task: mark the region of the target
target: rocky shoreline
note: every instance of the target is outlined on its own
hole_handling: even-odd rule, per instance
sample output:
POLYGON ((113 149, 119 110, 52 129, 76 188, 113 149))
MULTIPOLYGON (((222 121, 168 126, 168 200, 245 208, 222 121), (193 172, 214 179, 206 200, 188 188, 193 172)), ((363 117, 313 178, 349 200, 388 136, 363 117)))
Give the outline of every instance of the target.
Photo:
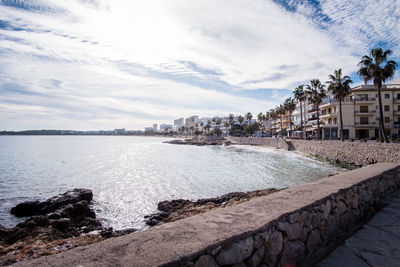
POLYGON ((77 246, 82 246, 97 242, 110 237, 117 236, 135 231, 135 229, 128 229, 125 231, 115 231, 111 228, 106 228, 102 226, 101 222, 97 219, 94 211, 90 206, 93 196, 92 191, 87 189, 75 189, 42 201, 31 201, 20 203, 11 209, 11 214, 20 217, 31 217, 12 228, 7 228, 0 226, 0 265, 8 265, 23 260, 61 252, 77 246))
POLYGON ((205 136, 207 137, 196 137, 180 140, 182 139, 178 139, 167 141, 162 142, 164 143, 182 145, 194 145, 198 146, 211 145, 223 145, 227 146, 231 144, 231 141, 224 139, 226 138, 220 137, 209 137, 205 136))
POLYGON ((271 194, 279 191, 283 189, 267 189, 244 192, 232 192, 219 197, 200 199, 196 201, 181 199, 163 201, 158 203, 158 212, 144 217, 147 225, 152 226, 175 221, 206 212, 218 208, 229 207, 249 200, 258 197, 271 194))
MULTIPOLYGON (((108 238, 135 232, 137 229, 127 229, 119 231, 103 227, 90 205, 93 197, 92 191, 88 189, 74 189, 43 201, 31 201, 20 203, 11 209, 11 214, 20 217, 31 217, 12 228, 6 228, 0 225, 0 267, 20 261, 58 253, 80 246, 84 246, 101 241, 108 238)), ((147 225, 153 226, 186 218, 218 208, 229 207, 247 201, 251 199, 280 191, 282 189, 265 189, 253 191, 229 193, 219 197, 201 199, 194 201, 180 199, 158 202, 158 212, 144 217, 147 225)))

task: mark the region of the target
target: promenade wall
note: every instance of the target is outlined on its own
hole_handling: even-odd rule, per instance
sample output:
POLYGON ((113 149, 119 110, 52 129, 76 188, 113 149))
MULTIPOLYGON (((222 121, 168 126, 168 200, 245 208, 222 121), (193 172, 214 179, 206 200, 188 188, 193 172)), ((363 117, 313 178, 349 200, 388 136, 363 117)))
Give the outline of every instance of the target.
MULTIPOLYGON (((362 142, 321 141, 307 140, 279 140, 279 148, 297 151, 315 156, 324 158, 332 161, 345 163, 360 166, 364 166, 378 162, 387 162, 400 163, 400 143, 394 143, 362 142)), ((233 143, 248 145, 265 145, 267 146, 276 147, 276 138, 261 138, 231 137, 229 138, 233 143)))
POLYGON ((106 240, 89 246, 76 248, 63 253, 39 258, 35 260, 19 262, 16 266, 187 266, 260 266, 264 264, 268 266, 282 266, 289 263, 294 263, 308 266, 317 262, 356 230, 380 208, 381 200, 400 187, 400 164, 388 163, 379 163, 321 179, 317 181, 287 189, 273 194, 261 197, 230 207, 218 209, 182 220, 157 226, 144 231, 106 240))

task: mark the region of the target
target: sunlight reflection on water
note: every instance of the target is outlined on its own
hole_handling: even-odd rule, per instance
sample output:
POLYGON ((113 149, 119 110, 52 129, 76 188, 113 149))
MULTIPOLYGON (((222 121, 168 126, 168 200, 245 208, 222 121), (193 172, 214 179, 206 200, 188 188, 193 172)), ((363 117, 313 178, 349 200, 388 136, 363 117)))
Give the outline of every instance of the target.
POLYGON ((9 215, 9 209, 14 205, 23 201, 35 199, 44 199, 70 189, 80 187, 92 189, 94 194, 94 207, 98 216, 104 224, 119 229, 131 227, 141 229, 145 227, 142 216, 155 212, 159 201, 176 198, 182 198, 194 200, 201 198, 212 197, 235 191, 245 191, 268 188, 283 188, 313 181, 334 173, 343 172, 343 169, 290 152, 262 147, 234 146, 186 146, 163 144, 164 138, 118 136, 0 136, 0 225, 10 227, 22 220, 9 215))

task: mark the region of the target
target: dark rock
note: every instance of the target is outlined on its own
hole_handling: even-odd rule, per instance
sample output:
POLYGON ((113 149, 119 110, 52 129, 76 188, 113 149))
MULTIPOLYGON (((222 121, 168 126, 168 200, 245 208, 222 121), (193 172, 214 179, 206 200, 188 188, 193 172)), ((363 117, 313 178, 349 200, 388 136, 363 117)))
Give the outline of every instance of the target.
POLYGON ((144 216, 145 221, 147 225, 152 226, 167 222, 174 221, 196 214, 218 207, 226 205, 228 202, 233 203, 239 203, 250 199, 256 197, 270 194, 276 192, 281 191, 273 188, 269 189, 258 190, 247 192, 234 192, 223 195, 219 197, 214 198, 210 198, 200 199, 196 201, 192 201, 183 199, 179 199, 159 202, 158 207, 159 212, 149 215, 144 216))
POLYGON ((57 220, 56 220, 51 223, 53 227, 60 231, 65 231, 71 226, 71 222, 70 219, 66 218, 61 218, 57 220))
POLYGON ((75 203, 80 201, 85 200, 89 202, 92 200, 93 196, 92 191, 87 189, 73 189, 75 190, 68 191, 63 194, 50 198, 43 202, 37 201, 30 201, 21 203, 17 205, 11 209, 11 214, 12 214, 18 217, 23 217, 37 215, 44 215, 57 210, 59 208, 66 205, 75 203))

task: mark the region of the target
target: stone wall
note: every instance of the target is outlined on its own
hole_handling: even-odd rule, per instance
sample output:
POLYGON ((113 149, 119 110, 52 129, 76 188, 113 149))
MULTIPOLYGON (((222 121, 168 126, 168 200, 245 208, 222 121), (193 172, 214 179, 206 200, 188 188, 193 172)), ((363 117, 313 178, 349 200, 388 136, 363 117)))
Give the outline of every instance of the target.
POLYGON ((63 253, 16 264, 23 266, 59 265, 66 266, 173 266, 281 266, 292 263, 307 266, 314 264, 331 251, 357 229, 379 209, 382 199, 400 187, 400 165, 391 163, 379 163, 355 170, 324 178, 314 182, 287 189, 270 195, 257 198, 232 207, 218 209, 182 220, 157 226, 147 230, 120 237, 108 239, 99 243, 84 247, 80 247, 63 253))
POLYGON ((234 143, 242 145, 259 145, 263 146, 264 145, 287 150, 289 149, 288 145, 283 138, 279 138, 278 145, 276 138, 270 138, 250 137, 228 137, 228 141, 229 140, 233 143, 234 143))
MULTIPOLYGON (((372 163, 381 162, 389 162, 400 163, 400 143, 394 143, 362 142, 321 141, 307 140, 296 140, 288 140, 280 141, 280 148, 297 151, 315 156, 321 157, 333 161, 340 162, 360 166, 364 166, 372 163)), ((275 138, 244 138, 230 137, 231 141, 239 144, 248 145, 263 145, 276 147, 276 142, 275 138)))

